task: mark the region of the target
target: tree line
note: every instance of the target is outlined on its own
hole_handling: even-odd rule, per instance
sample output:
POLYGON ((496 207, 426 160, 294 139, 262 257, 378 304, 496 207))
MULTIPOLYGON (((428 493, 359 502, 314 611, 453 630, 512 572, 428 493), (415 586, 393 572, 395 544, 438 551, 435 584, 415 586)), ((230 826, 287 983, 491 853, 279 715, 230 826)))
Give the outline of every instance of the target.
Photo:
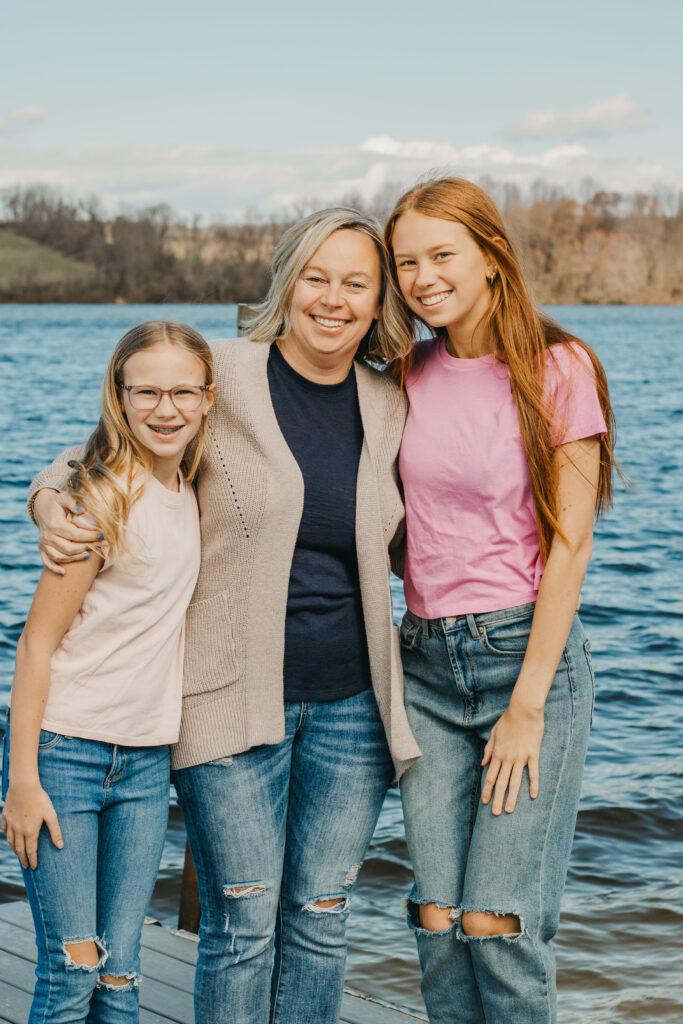
MULTIPOLYGON (((198 217, 189 222, 162 204, 107 216, 97 198, 73 199, 44 186, 18 186, 3 193, 1 227, 78 262, 58 280, 42 280, 36 270, 5 274, 0 284, 0 301, 31 302, 256 302, 268 288, 268 267, 272 250, 284 230, 299 217, 322 205, 312 200, 279 216, 264 217, 252 210, 241 223, 202 223, 198 217)), ((582 199, 571 198, 558 189, 539 181, 525 197, 515 186, 488 181, 482 183, 498 201, 538 303, 591 303, 666 304, 683 302, 683 196, 671 193, 623 195, 584 182, 582 199)), ((341 203, 359 207, 383 220, 401 189, 389 184, 370 203, 355 195, 344 196, 341 203)))

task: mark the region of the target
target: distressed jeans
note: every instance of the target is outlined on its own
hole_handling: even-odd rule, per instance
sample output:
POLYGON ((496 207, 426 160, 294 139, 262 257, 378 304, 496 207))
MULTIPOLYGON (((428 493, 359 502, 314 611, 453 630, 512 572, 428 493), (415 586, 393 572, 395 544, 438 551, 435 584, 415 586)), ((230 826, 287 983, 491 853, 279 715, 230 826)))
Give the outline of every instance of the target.
POLYGON ((337 1024, 342 996, 346 954, 346 929, 352 887, 372 836, 392 774, 392 765, 374 694, 370 689, 348 699, 325 703, 285 702, 285 739, 279 744, 257 747, 235 756, 177 771, 173 775, 197 872, 202 913, 195 987, 195 1024, 337 1024))
POLYGON ((531 800, 526 769, 514 812, 496 816, 481 802, 483 750, 492 728, 507 706, 526 650, 534 604, 503 611, 426 621, 406 613, 401 630, 407 715, 423 756, 401 779, 406 834, 415 874, 415 886, 408 903, 409 923, 415 932, 423 975, 422 991, 431 1024, 553 1024, 556 1020, 555 967, 551 941, 558 927, 560 902, 567 874, 592 713, 594 684, 589 645, 577 615, 545 704, 545 727, 540 756, 540 793, 531 800), (466 934, 460 920, 467 911, 517 916, 520 933, 482 937, 466 934), (429 903, 452 909, 452 925, 439 932, 420 927, 418 905, 429 903))
MULTIPOLYGON (((65 843, 62 850, 55 848, 44 825, 39 836, 37 869, 22 870, 35 927, 38 957, 36 986, 28 1024, 136 1024, 139 1018, 140 942, 142 928, 160 863, 168 817, 170 774, 168 746, 128 747, 41 731, 38 758, 40 782, 54 804, 65 843), (101 956, 94 968, 74 962, 66 947, 70 944, 93 940, 101 956), (126 984, 115 985, 102 982, 101 974, 126 979, 126 984)), ((7 787, 8 728, 2 786, 7 787)))

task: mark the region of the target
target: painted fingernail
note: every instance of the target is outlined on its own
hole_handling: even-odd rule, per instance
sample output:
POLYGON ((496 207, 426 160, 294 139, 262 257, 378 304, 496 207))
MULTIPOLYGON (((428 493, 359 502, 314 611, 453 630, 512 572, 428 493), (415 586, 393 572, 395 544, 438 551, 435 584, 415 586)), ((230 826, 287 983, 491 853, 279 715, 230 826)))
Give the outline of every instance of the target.
POLYGON ((83 556, 83 559, 89 559, 89 553, 85 552, 83 556))
POLYGON ((76 512, 80 512, 84 511, 84 507, 82 506, 76 506, 76 512))
POLYGON ((100 534, 98 537, 98 541, 100 541, 104 540, 104 534, 100 534))
POLYGON ((59 573, 60 576, 64 576, 65 575, 65 571, 64 570, 60 570, 59 573))

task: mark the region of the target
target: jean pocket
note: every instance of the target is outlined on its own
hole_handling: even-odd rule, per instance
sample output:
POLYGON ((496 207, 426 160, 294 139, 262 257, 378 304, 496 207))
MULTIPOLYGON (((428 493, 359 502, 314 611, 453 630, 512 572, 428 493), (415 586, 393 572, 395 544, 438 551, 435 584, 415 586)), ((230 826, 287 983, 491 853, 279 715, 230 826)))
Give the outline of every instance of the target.
POLYGON ((478 625, 480 639, 486 650, 497 656, 522 659, 526 653, 531 625, 530 619, 524 621, 492 623, 488 626, 478 625))
POLYGON ((58 742, 64 738, 62 735, 49 731, 40 729, 38 749, 42 751, 54 747, 58 742))
POLYGON ((410 650, 419 649, 422 639, 422 626, 409 611, 404 616, 400 627, 399 634, 401 648, 405 650, 410 650))

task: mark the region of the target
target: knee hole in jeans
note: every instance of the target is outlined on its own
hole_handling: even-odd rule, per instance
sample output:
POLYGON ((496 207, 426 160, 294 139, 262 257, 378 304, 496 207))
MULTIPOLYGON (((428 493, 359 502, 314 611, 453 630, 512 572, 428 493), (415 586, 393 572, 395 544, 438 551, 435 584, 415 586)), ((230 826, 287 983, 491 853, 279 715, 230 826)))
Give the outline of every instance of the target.
POLYGON ((103 943, 98 938, 89 938, 81 940, 65 941, 62 946, 66 957, 66 964, 68 968, 94 971, 102 967, 108 955, 103 943))
POLYGON ((260 882, 253 882, 240 885, 225 885, 223 888, 223 895, 229 898, 236 899, 259 895, 265 892, 265 886, 260 882))
POLYGON ((128 992, 139 985, 139 976, 134 972, 120 976, 108 974, 99 975, 98 986, 101 988, 105 988, 110 990, 117 989, 128 992))
POLYGON ((447 930, 452 927, 454 922, 459 915, 457 909, 452 907, 444 907, 434 903, 418 904, 419 923, 422 928, 428 931, 438 932, 447 930))
POLYGON ((340 896, 322 897, 308 902, 303 906, 303 910, 309 912, 316 914, 321 914, 328 913, 335 914, 342 913, 349 907, 350 901, 349 896, 340 896))
POLYGON ((462 931, 467 935, 474 937, 491 937, 495 936, 518 937, 522 934, 523 928, 520 916, 515 914, 506 914, 484 911, 463 911, 461 922, 462 931))

